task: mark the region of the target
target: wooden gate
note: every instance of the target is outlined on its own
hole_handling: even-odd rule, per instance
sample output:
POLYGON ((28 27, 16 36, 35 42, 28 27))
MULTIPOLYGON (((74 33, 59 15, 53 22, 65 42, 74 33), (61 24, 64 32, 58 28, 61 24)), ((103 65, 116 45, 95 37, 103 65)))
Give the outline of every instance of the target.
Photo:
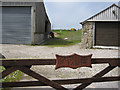
POLYGON ((55 65, 56 63, 56 59, 14 59, 4 60, 0 60, 1 63, 2 61, 2 66, 3 66, 7 69, 0 73, 0 74, 2 77, 1 79, 5 77, 11 73, 17 70, 19 70, 38 80, 39 81, 28 81, 12 82, 2 82, 1 85, 2 83, 2 88, 11 87, 19 87, 36 86, 50 86, 58 90, 68 90, 68 89, 60 85, 73 84, 80 84, 82 85, 78 85, 75 89, 74 87, 74 90, 80 90, 85 88, 89 85, 94 82, 101 82, 114 81, 118 81, 120 80, 120 76, 105 77, 101 77, 106 74, 113 69, 118 66, 119 68, 120 66, 120 58, 92 58, 91 63, 94 64, 104 64, 108 63, 109 65, 109 66, 102 70, 98 73, 92 77, 90 78, 74 79, 68 79, 54 80, 50 80, 30 69, 31 66, 34 65, 55 65))

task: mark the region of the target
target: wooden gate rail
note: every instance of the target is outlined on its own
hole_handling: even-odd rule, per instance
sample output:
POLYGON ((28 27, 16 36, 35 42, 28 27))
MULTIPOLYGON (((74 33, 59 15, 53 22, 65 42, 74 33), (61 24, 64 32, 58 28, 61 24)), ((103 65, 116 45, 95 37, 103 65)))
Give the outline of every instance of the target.
MULTIPOLYGON (((22 66, 37 65, 55 65, 56 63, 56 59, 9 59, 7 60, 0 60, 1 61, 3 66, 22 66)), ((113 65, 116 64, 114 65, 119 65, 120 61, 120 58, 92 58, 91 63, 94 64, 98 64, 109 63, 113 65)))
MULTIPOLYGON (((116 76, 114 77, 108 77, 94 78, 87 78, 77 79, 73 79, 59 80, 52 80, 55 82, 60 84, 61 85, 73 84, 86 83, 87 83, 88 79, 92 80, 94 82, 101 82, 114 81, 120 80, 120 76, 116 76)), ((3 87, 3 88, 8 87, 20 87, 33 86, 47 86, 47 85, 39 81, 23 81, 21 82, 4 82, 2 83, 3 87)))
POLYGON ((109 64, 109 66, 102 70, 98 73, 92 77, 90 78, 74 79, 68 79, 54 80, 50 80, 39 74, 31 70, 30 67, 33 65, 55 65, 56 63, 56 59, 14 59, 4 60, 0 60, 2 62, 2 66, 3 66, 7 69, 5 70, 4 71, 0 73, 1 76, 2 74, 2 78, 0 78, 1 79, 13 72, 17 70, 19 70, 38 80, 39 81, 33 81, 11 82, 4 82, 0 83, 1 85, 2 83, 2 88, 11 87, 18 87, 35 86, 50 86, 58 90, 66 90, 68 89, 60 85, 73 84, 77 84, 81 83, 81 85, 77 86, 78 87, 74 89, 76 90, 80 90, 86 87, 92 83, 95 82, 101 82, 116 81, 120 81, 120 76, 106 77, 101 77, 113 69, 118 66, 119 68, 120 66, 120 58, 92 58, 91 63, 94 64, 109 64))

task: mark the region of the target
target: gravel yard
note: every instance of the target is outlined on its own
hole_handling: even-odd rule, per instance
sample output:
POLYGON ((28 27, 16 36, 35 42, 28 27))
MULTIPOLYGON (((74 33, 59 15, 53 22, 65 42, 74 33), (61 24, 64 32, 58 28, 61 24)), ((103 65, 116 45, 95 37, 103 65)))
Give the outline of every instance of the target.
MULTIPOLYGON (((7 58, 45 58, 56 58, 55 55, 56 54, 65 55, 69 55, 75 53, 83 55, 92 54, 93 54, 92 58, 118 58, 119 54, 118 50, 108 49, 80 49, 80 44, 74 45, 75 46, 61 47, 56 47, 38 46, 20 45, 16 45, 0 44, 0 47, 2 47, 1 53, 7 58)), ((65 78, 79 78, 92 77, 96 73, 100 71, 109 65, 105 64, 103 65, 92 65, 92 68, 83 67, 81 68, 76 69, 66 68, 61 68, 57 70, 55 70, 55 66, 54 65, 48 66, 34 66, 30 69, 37 71, 36 72, 40 73, 48 78, 52 79, 65 78)), ((118 88, 118 82, 113 82, 112 84, 110 83, 103 83, 95 84, 95 83, 90 85, 89 88, 118 88)), ((118 75, 118 68, 115 68, 113 71, 105 75, 106 76, 114 76, 118 75)), ((27 80, 33 80, 32 78, 24 74, 23 79, 20 81, 27 80)), ((77 85, 70 85, 66 87, 74 87, 77 85)))
POLYGON ((5 44, 1 45, 0 43, 0 47, 2 47, 2 54, 7 58, 55 58, 55 54, 66 55, 72 54, 75 53, 83 55, 88 54, 93 54, 93 56, 91 57, 96 58, 117 58, 119 53, 118 54, 118 50, 102 49, 80 49, 80 45, 78 44, 73 46, 63 47, 53 47, 41 46, 37 46, 21 45, 11 45, 5 44))

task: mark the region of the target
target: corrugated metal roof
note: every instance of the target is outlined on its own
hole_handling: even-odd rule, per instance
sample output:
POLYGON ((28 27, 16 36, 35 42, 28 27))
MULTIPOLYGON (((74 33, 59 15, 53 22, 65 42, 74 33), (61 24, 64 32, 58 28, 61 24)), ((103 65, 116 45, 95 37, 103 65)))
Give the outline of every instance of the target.
POLYGON ((120 7, 115 4, 112 5, 104 10, 89 18, 81 23, 82 24, 88 21, 119 21, 119 17, 120 17, 119 15, 120 11, 119 13, 120 7))

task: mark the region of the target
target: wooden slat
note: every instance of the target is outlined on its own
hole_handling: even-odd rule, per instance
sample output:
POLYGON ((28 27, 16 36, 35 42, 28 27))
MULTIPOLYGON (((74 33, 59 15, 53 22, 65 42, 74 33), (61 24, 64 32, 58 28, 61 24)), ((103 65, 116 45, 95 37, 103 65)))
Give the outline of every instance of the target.
POLYGON ((106 63, 107 64, 108 63, 112 66, 118 66, 120 63, 120 58, 93 58, 92 60, 92 64, 102 64, 106 63))
POLYGON ((23 72, 29 75, 30 76, 31 76, 36 79, 40 81, 45 84, 47 84, 47 85, 52 87, 58 90, 67 90, 67 89, 55 82, 53 82, 53 81, 46 78, 40 75, 33 71, 28 68, 24 67, 19 67, 18 69, 23 72))
MULTIPOLYGON (((8 60, 0 60, 1 63, 2 61, 2 65, 5 66, 23 66, 38 65, 55 65, 56 63, 56 59, 10 59, 8 60)), ((120 58, 92 58, 92 64, 96 64, 111 63, 113 65, 119 65, 120 61, 120 58)))
MULTIPOLYGON (((101 77, 116 67, 117 66, 110 67, 112 66, 109 66, 107 67, 103 70, 92 77, 92 78, 97 77, 101 77)), ((87 83, 83 83, 73 90, 82 90, 83 89, 89 85, 93 82, 91 79, 88 79, 87 83)))
POLYGON ((56 59, 17 59, 19 60, 15 59, 12 59, 8 60, 0 60, 1 61, 3 66, 24 66, 37 65, 55 65, 56 63, 56 59), (23 64, 23 62, 24 62, 24 63, 23 64))
MULTIPOLYGON (((87 83, 87 80, 89 79, 93 81, 94 82, 102 82, 115 81, 120 81, 120 76, 116 76, 114 77, 103 77, 95 78, 97 77, 93 78, 90 78, 76 79, 68 79, 64 80, 66 79, 62 80, 52 80, 55 82, 61 85, 72 84, 86 83, 85 82, 87 83)), ((0 83, 0 85, 1 83, 3 88, 8 87, 20 87, 33 86, 47 86, 47 85, 39 81, 26 81, 22 82, 6 82, 0 83)))

